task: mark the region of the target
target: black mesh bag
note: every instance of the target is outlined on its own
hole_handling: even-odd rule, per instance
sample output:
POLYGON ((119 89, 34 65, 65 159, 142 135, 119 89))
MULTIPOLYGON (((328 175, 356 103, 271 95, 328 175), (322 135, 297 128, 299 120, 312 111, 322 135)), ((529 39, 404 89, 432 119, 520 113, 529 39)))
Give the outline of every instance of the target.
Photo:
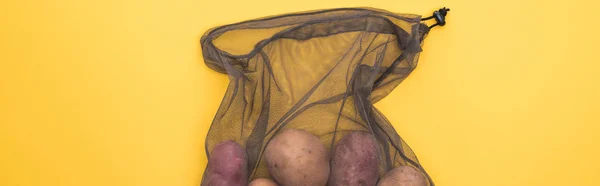
POLYGON ((420 15, 392 13, 388 11, 368 8, 342 8, 289 14, 252 20, 214 28, 206 32, 200 40, 205 62, 211 69, 229 75, 230 83, 206 138, 206 152, 208 157, 214 145, 222 141, 232 140, 242 145, 248 156, 249 180, 260 177, 270 177, 262 153, 272 137, 287 128, 302 129, 316 135, 329 150, 345 135, 354 131, 365 131, 371 133, 379 142, 380 177, 393 168, 404 165, 411 166, 422 172, 427 177, 430 186, 434 185, 414 153, 398 134, 388 120, 372 105, 387 95, 407 77, 416 67, 422 43, 431 27, 444 24, 445 8, 435 12, 433 16, 423 19, 420 15), (421 21, 435 17, 437 23, 429 27, 421 21))

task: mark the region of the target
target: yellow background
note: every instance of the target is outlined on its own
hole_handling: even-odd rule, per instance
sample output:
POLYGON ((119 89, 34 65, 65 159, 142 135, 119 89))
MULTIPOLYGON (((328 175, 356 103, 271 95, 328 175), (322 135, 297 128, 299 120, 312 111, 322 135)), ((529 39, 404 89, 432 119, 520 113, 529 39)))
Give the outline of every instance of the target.
POLYGON ((542 1, 497 0, 493 1, 437 0, 313 0, 291 1, 265 0, 242 1, 216 0, 118 0, 96 1, 74 0, 3 0, 0 5, 0 186, 198 186, 206 161, 203 148, 204 136, 224 94, 228 81, 226 76, 212 71, 203 64, 199 44, 199 37, 211 27, 269 15, 315 9, 362 6, 381 8, 392 11, 430 15, 432 11, 443 6, 451 7, 447 26, 434 29, 426 40, 418 69, 390 95, 377 105, 416 152, 420 160, 439 186, 544 186, 553 185, 600 186, 600 105, 600 63, 597 50, 598 36, 596 2, 546 0, 542 1))

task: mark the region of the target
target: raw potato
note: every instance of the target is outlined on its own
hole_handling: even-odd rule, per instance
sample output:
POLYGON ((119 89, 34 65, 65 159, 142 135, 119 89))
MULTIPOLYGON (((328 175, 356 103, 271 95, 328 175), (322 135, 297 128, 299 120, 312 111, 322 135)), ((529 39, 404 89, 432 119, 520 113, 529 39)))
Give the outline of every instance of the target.
POLYGON ((340 140, 334 149, 331 165, 331 173, 328 186, 375 186, 379 177, 379 159, 376 146, 377 145, 373 136, 366 132, 359 131, 348 134, 340 140))
POLYGON ((401 166, 393 169, 389 172, 379 181, 378 186, 427 186, 427 181, 422 173, 418 171, 412 167, 408 166, 401 166))
POLYGON ((277 182, 283 186, 325 186, 327 182, 330 170, 329 163, 329 159, 325 147, 317 137, 303 130, 291 129, 286 129, 272 139, 266 148, 265 153, 265 161, 271 175, 277 182))
POLYGON ((203 186, 246 186, 248 182, 247 155, 240 145, 233 141, 225 141, 218 144, 213 148, 209 161, 205 183, 203 186))
POLYGON ((254 180, 248 185, 251 186, 279 186, 275 182, 269 179, 263 178, 258 178, 254 180))

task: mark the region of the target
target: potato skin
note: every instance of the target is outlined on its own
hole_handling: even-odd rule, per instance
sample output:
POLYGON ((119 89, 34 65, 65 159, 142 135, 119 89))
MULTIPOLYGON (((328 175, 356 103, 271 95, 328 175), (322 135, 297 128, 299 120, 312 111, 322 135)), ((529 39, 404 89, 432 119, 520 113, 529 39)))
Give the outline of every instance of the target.
POLYGON ((428 186, 427 181, 422 173, 418 171, 414 168, 409 166, 401 166, 393 169, 389 172, 379 181, 378 186, 428 186))
POLYGON ((254 180, 248 185, 251 186, 278 186, 277 183, 272 180, 264 178, 258 178, 254 180))
POLYGON ((229 140, 217 144, 213 149, 210 156, 205 180, 204 186, 246 186, 248 182, 247 156, 243 148, 235 142, 229 140))
POLYGON ((372 135, 366 132, 359 131, 348 134, 341 139, 333 150, 331 165, 331 173, 328 186, 375 186, 379 177, 379 160, 376 141, 372 135))
POLYGON ((291 129, 286 129, 272 139, 265 149, 265 161, 271 175, 277 182, 283 186, 325 186, 327 182, 330 170, 329 163, 329 157, 324 146, 317 137, 303 130, 291 129))

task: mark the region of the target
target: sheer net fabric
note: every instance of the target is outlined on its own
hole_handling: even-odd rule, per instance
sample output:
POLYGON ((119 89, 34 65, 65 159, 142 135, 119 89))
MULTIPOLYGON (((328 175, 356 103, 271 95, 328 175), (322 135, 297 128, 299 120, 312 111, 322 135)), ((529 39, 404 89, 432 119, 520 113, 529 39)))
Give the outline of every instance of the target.
POLYGON ((421 15, 400 14, 369 8, 344 8, 305 12, 268 17, 214 28, 206 32, 201 39, 202 52, 205 62, 211 69, 228 75, 230 80, 228 88, 211 126, 206 139, 207 156, 218 142, 232 139, 246 148, 250 179, 269 176, 263 157, 263 152, 270 139, 284 129, 292 128, 305 130, 317 136, 329 150, 345 135, 354 131, 366 131, 374 135, 379 143, 380 177, 393 168, 403 165, 411 166, 423 172, 429 180, 429 186, 433 183, 419 162, 415 154, 396 132, 388 120, 372 105, 387 95, 415 69, 423 40, 430 29, 421 22, 421 15))

